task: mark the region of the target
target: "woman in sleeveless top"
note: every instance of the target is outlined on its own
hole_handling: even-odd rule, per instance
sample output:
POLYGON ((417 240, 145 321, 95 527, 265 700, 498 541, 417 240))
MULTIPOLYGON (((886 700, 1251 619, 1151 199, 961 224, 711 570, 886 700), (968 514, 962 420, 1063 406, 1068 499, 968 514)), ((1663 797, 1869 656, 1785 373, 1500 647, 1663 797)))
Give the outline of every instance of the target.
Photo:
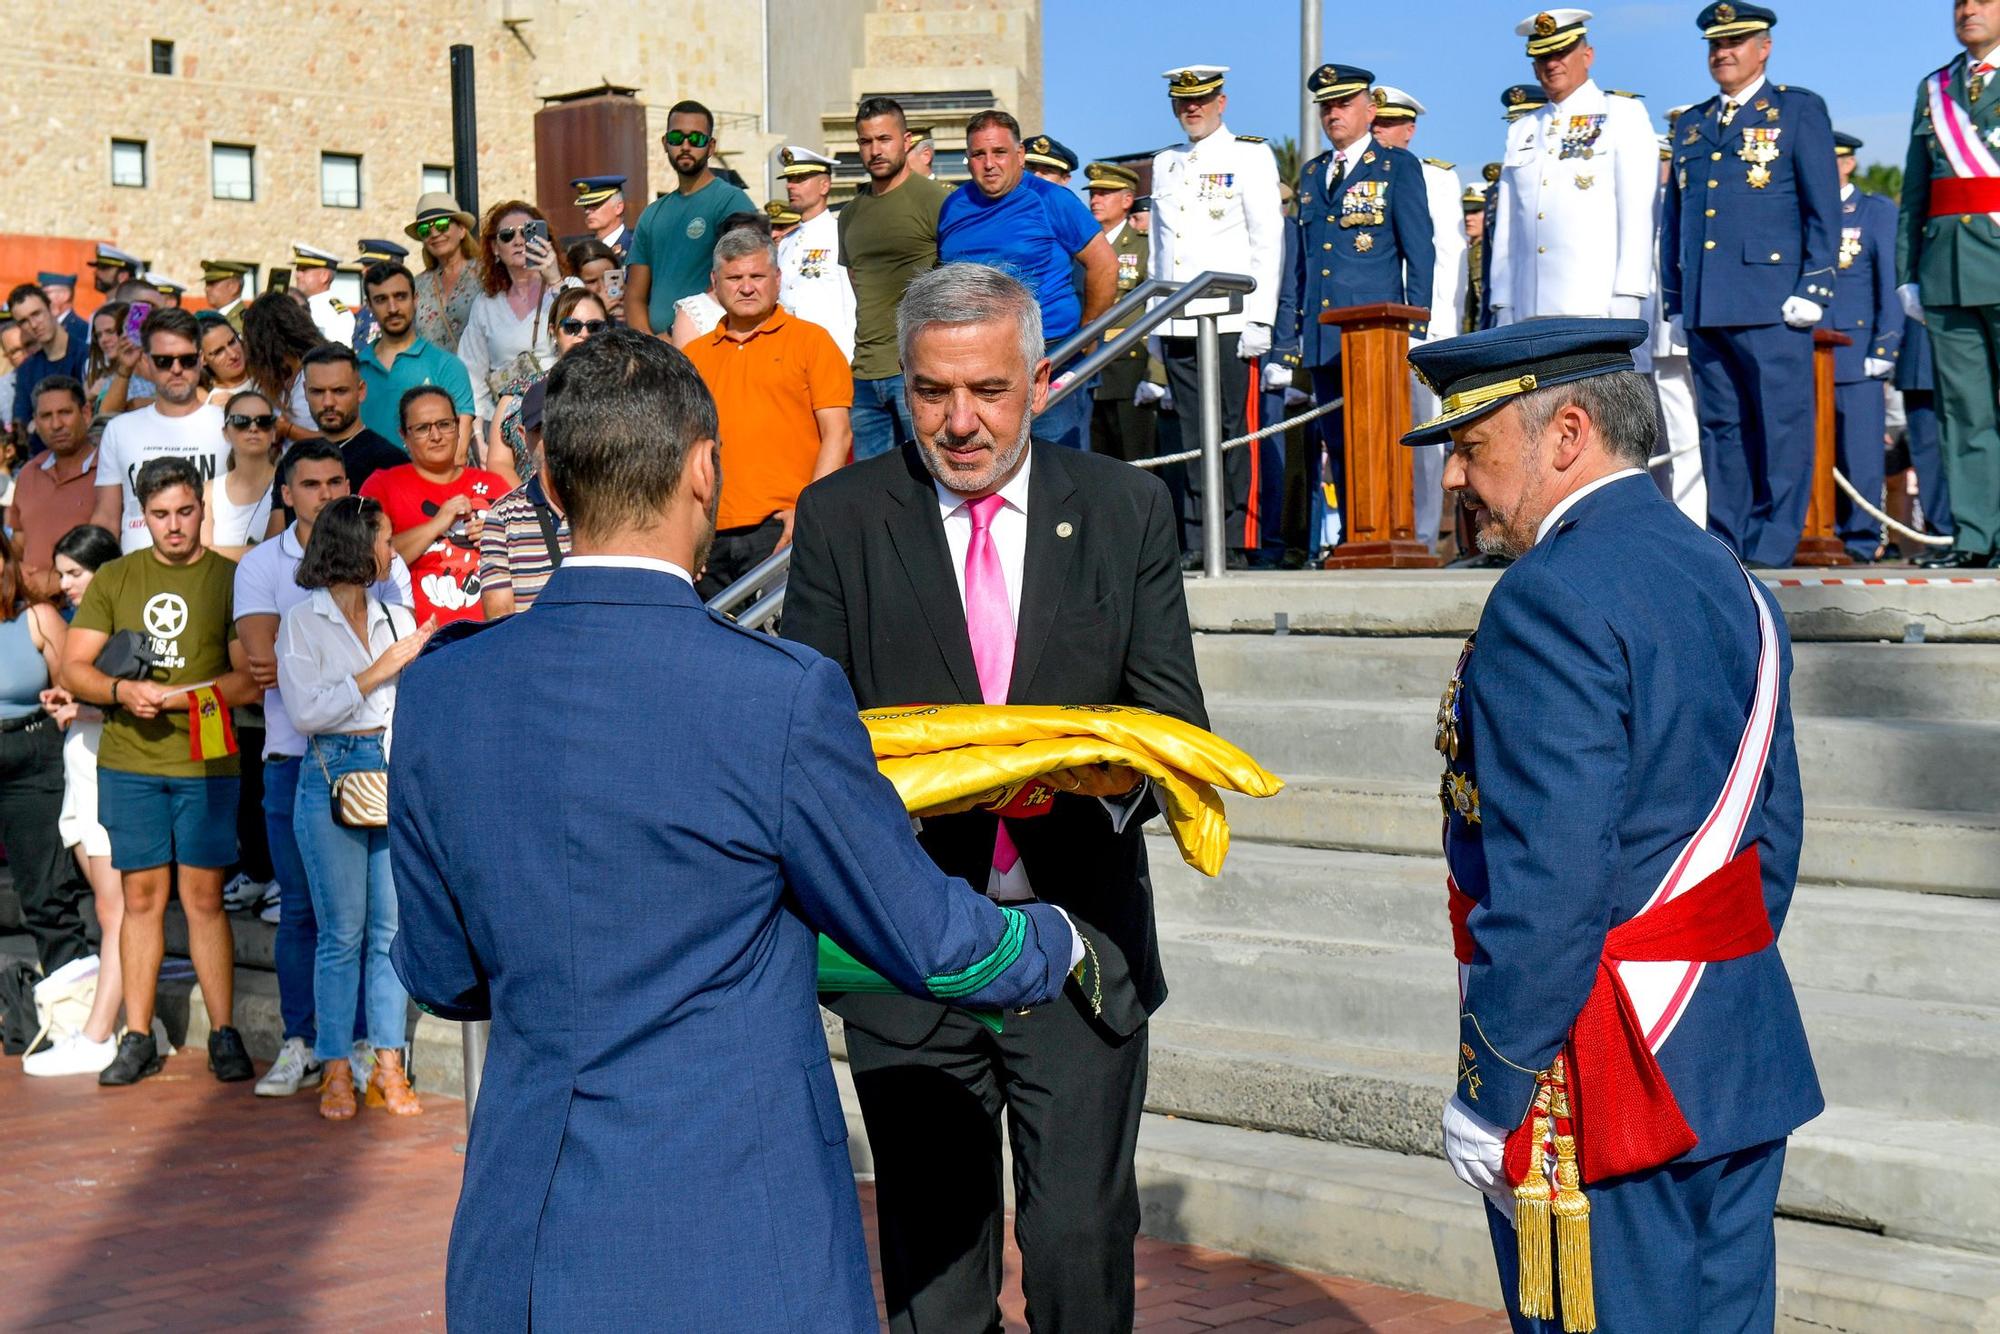
POLYGON ((247 389, 234 394, 226 404, 224 434, 230 449, 224 472, 204 484, 203 543, 235 561, 267 534, 271 522, 273 489, 280 451, 276 430, 277 420, 272 403, 257 389, 247 389))

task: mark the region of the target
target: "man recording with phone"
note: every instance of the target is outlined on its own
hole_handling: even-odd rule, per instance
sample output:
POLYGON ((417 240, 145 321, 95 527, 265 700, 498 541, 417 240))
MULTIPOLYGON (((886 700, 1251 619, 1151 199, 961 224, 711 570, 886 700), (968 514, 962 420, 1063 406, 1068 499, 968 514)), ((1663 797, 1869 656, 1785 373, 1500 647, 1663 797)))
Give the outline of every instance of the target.
POLYGON ((671 107, 662 143, 678 179, 677 188, 650 203, 640 217, 628 253, 625 300, 627 322, 639 331, 665 337, 673 326, 675 301, 707 289, 711 259, 723 219, 733 213, 759 211, 742 190, 716 177, 708 165, 717 145, 713 114, 700 102, 682 101, 671 107))

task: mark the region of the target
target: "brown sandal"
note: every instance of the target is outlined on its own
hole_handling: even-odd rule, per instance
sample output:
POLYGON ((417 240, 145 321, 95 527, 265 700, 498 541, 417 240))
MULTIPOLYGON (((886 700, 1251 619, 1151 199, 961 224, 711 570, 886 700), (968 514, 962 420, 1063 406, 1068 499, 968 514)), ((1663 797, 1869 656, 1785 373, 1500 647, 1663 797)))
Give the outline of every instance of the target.
POLYGON ((319 1115, 324 1119, 333 1120, 351 1119, 358 1113, 351 1065, 345 1058, 325 1062, 320 1089, 319 1115))
POLYGON ((403 1063, 403 1052, 399 1049, 377 1048, 374 1067, 366 1089, 366 1105, 372 1108, 383 1108, 394 1116, 414 1116, 422 1113, 420 1101, 408 1082, 403 1063))

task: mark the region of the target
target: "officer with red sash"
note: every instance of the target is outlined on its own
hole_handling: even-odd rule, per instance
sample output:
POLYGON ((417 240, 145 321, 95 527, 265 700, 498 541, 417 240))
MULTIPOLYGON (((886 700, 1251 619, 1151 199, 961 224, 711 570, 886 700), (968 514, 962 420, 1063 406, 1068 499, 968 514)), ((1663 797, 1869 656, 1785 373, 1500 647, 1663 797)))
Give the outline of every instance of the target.
POLYGON ((1461 1179, 1483 1191, 1503 1288, 1517 1330, 1695 1331, 1770 1329, 1775 1311, 1774 1211, 1788 1134, 1824 1106, 1792 989, 1774 942, 1792 896, 1804 817, 1786 686, 1791 649, 1775 602, 1722 543, 1685 519, 1645 473, 1657 428, 1651 388, 1631 358, 1650 333, 1643 321, 1566 318, 1526 322, 1411 349, 1410 360, 1442 400, 1442 415, 1405 435, 1406 446, 1452 441, 1443 483, 1469 510, 1481 550, 1515 559, 1496 585, 1440 703, 1438 728, 1451 914, 1462 992, 1457 1086, 1445 1112, 1445 1153, 1461 1179))

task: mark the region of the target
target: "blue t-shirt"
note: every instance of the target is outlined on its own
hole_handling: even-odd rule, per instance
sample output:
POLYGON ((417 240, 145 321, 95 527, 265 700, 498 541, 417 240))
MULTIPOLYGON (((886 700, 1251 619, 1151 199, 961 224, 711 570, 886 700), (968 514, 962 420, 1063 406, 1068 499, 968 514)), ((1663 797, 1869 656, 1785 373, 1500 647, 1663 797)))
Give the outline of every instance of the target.
POLYGON ((1071 259, 1102 233, 1086 205, 1070 191, 1027 173, 1016 187, 997 199, 988 197, 972 183, 963 184, 945 200, 938 222, 939 262, 971 261, 1007 269, 1034 291, 1042 312, 1044 337, 1052 342, 1072 335, 1081 327, 1081 306, 1071 259))

